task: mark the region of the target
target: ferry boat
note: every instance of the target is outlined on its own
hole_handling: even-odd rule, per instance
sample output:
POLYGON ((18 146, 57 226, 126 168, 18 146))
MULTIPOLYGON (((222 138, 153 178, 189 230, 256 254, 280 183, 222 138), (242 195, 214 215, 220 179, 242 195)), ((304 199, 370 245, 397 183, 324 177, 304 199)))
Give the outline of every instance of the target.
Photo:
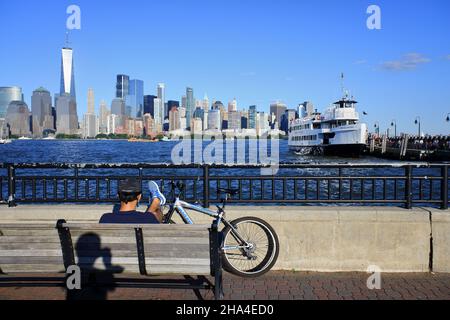
POLYGON ((356 109, 357 101, 345 94, 343 98, 335 103, 322 114, 316 111, 309 114, 302 118, 296 119, 290 123, 289 134, 289 148, 295 152, 300 154, 329 155, 357 157, 360 155, 367 144, 368 138, 368 128, 366 124, 359 121, 359 115, 356 109))

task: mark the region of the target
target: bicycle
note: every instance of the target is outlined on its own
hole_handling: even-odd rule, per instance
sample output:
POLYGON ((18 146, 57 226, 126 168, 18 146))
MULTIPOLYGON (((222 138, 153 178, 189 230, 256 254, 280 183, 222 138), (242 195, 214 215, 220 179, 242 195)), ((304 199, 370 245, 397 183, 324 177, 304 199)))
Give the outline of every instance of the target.
POLYGON ((253 217, 243 217, 229 222, 225 217, 225 208, 228 198, 238 194, 239 190, 235 189, 218 188, 217 192, 219 196, 225 193, 225 198, 221 198, 221 205, 216 205, 218 211, 214 211, 196 204, 191 204, 180 199, 180 196, 183 192, 185 185, 179 182, 177 184, 171 182, 174 201, 164 206, 169 207, 168 213, 164 215, 163 223, 174 223, 172 219, 174 212, 178 213, 183 222, 187 224, 194 224, 193 220, 189 216, 185 209, 192 210, 209 216, 219 220, 219 224, 224 223, 223 234, 223 242, 222 253, 223 267, 226 271, 241 277, 257 277, 263 275, 273 267, 277 260, 279 252, 279 242, 277 234, 271 226, 265 221, 259 218, 253 217))

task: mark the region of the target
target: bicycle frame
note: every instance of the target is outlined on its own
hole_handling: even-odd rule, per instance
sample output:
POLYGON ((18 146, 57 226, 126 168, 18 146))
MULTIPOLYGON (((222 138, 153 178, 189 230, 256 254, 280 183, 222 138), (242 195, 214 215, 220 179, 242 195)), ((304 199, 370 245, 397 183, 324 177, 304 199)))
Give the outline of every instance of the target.
MULTIPOLYGON (((223 217, 225 213, 222 208, 218 208, 218 212, 202 207, 198 205, 191 204, 187 202, 180 200, 178 196, 172 205, 170 205, 170 210, 167 215, 169 220, 170 220, 175 210, 179 214, 184 223, 189 224, 195 224, 185 209, 192 210, 206 215, 216 219, 218 225, 222 222, 226 227, 230 227, 233 231, 232 233, 233 237, 241 243, 246 244, 241 246, 228 246, 223 248, 223 250, 244 249, 248 247, 249 245, 239 234, 235 227, 225 219, 223 217)), ((167 219, 165 222, 168 223, 167 219)))

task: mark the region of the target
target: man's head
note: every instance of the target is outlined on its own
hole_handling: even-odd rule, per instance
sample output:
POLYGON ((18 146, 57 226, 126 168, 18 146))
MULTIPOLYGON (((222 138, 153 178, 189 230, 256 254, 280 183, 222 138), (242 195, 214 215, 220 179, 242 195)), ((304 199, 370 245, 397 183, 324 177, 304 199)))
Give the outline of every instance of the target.
POLYGON ((141 180, 137 178, 127 178, 119 181, 118 191, 118 195, 121 202, 122 203, 126 204, 130 203, 130 204, 135 202, 137 205, 137 202, 141 199, 142 195, 141 180))

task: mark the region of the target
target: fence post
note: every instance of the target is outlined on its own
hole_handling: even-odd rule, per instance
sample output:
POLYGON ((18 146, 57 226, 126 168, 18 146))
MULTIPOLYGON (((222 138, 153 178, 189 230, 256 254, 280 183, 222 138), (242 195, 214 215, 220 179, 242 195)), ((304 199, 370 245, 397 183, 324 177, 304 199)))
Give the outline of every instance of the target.
POLYGON ((411 209, 412 207, 412 166, 408 165, 405 170, 406 170, 406 184, 405 188, 406 204, 406 209, 411 209))
POLYGON ((205 164, 203 166, 203 199, 204 207, 207 208, 208 208, 210 204, 209 201, 210 196, 209 183, 209 165, 205 164))
POLYGON ((448 165, 444 165, 441 170, 442 181, 441 182, 441 198, 442 200, 441 209, 444 210, 448 209, 448 165))
POLYGON ((15 191, 16 187, 15 182, 15 170, 14 165, 10 164, 8 166, 8 205, 9 207, 13 207, 17 206, 16 202, 15 201, 15 191))

